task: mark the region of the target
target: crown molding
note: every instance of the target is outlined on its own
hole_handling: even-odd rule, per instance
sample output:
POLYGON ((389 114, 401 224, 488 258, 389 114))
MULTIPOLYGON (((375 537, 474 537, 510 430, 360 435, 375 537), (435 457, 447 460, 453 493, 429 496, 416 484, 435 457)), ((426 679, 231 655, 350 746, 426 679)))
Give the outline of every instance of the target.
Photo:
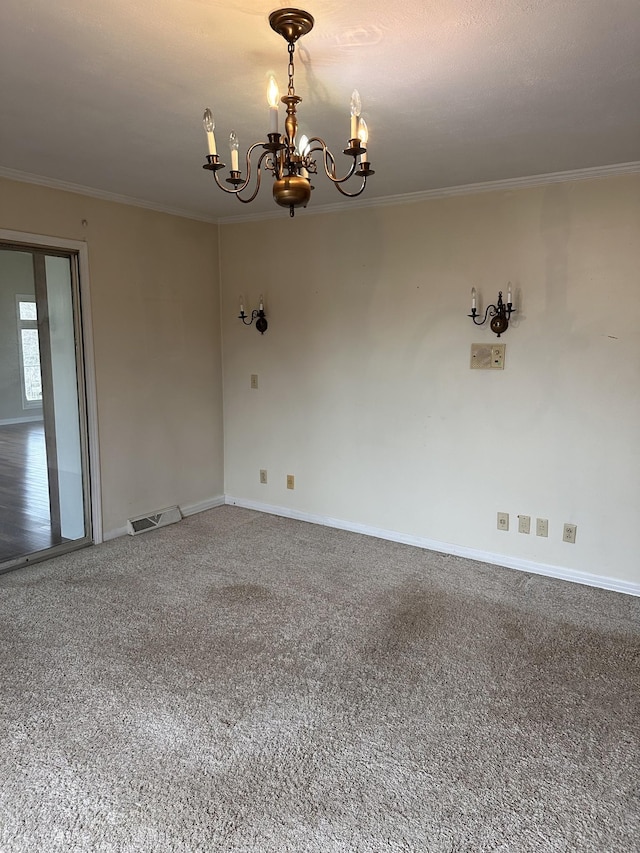
MULTIPOLYGON (((316 206, 305 211, 305 216, 341 212, 358 208, 368 208, 412 204, 436 199, 489 192, 508 191, 551 184, 640 173, 640 160, 627 163, 616 164, 521 177, 432 189, 410 193, 364 199, 360 198, 333 204, 316 206)), ((266 213, 247 214, 219 218, 216 223, 223 225, 280 218, 281 210, 274 210, 266 213)))
MULTIPOLYGON (((640 173, 640 161, 594 167, 447 187, 381 197, 359 199, 312 207, 306 211, 305 215, 329 214, 349 210, 410 204, 436 199, 489 192, 507 191, 559 183, 640 173)), ((236 224, 281 218, 283 210, 275 209, 267 212, 220 217, 203 215, 195 212, 93 188, 82 185, 12 169, 0 166, 0 178, 61 190, 103 200, 132 206, 193 220, 220 225, 236 224)))
POLYGON ((31 184, 74 193, 106 201, 132 206, 193 220, 214 224, 218 223, 217 217, 208 217, 193 211, 176 208, 145 200, 114 193, 82 185, 12 169, 0 166, 0 178, 4 178, 18 182, 31 184))

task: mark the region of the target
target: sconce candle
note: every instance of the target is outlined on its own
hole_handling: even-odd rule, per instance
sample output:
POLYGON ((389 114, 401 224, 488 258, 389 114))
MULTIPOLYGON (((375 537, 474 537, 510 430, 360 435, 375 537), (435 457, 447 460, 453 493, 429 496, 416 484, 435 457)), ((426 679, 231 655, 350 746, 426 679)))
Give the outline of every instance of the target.
POLYGON ((507 304, 510 305, 512 304, 512 291, 511 282, 509 282, 508 285, 507 300, 507 304))
POLYGON ((472 312, 475 312, 477 306, 476 299, 476 289, 474 286, 471 291, 471 308, 472 312))

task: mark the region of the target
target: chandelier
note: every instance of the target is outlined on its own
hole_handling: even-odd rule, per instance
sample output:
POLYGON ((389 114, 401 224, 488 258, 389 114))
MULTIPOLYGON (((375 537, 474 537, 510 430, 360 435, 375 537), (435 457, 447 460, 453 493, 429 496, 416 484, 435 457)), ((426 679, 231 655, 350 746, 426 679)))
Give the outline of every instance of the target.
POLYGON ((252 203, 260 190, 262 171, 270 172, 273 178, 273 197, 277 204, 288 208, 293 218, 296 207, 307 207, 313 187, 309 176, 318 173, 318 167, 314 155, 318 154, 326 176, 341 194, 350 198, 358 196, 364 191, 368 177, 374 174, 367 157, 368 132, 365 120, 361 116, 361 101, 358 92, 354 90, 351 100, 350 138, 343 153, 352 158, 348 171, 341 177, 337 176, 335 158, 321 137, 297 138, 298 123, 296 107, 303 99, 294 92, 294 56, 296 40, 313 29, 314 19, 308 12, 292 8, 273 11, 269 17, 270 27, 287 41, 289 57, 287 94, 281 98, 274 77, 270 78, 267 94, 270 124, 266 142, 256 142, 249 147, 246 156, 246 173, 243 178, 239 165, 237 134, 232 130, 229 140, 231 168, 224 185, 217 174, 226 166, 219 161, 214 134, 215 125, 211 109, 205 109, 203 121, 209 151, 203 168, 211 171, 218 187, 244 203, 252 203), (286 105, 285 132, 282 136, 279 131, 278 100, 286 105), (354 175, 360 179, 360 186, 349 192, 344 186, 354 175))

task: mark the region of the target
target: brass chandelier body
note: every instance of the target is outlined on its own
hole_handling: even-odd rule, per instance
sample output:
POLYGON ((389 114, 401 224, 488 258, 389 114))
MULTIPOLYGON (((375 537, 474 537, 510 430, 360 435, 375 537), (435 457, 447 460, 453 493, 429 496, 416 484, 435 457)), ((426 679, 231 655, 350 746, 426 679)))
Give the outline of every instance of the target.
MULTIPOLYGON (((352 136, 343 152, 353 159, 346 174, 340 178, 336 173, 335 158, 322 138, 313 136, 301 151, 297 148, 296 138, 298 127, 297 106, 303 99, 295 93, 294 78, 294 53, 297 40, 311 31, 315 21, 309 12, 292 8, 284 8, 271 13, 269 20, 271 27, 287 41, 289 57, 287 94, 279 100, 286 105, 285 133, 271 132, 267 134, 268 141, 251 144, 246 155, 246 174, 244 178, 234 161, 225 185, 219 180, 218 172, 226 167, 219 159, 219 154, 210 152, 203 168, 212 171, 216 183, 223 191, 235 195, 242 203, 250 203, 255 199, 260 189, 263 168, 273 176, 273 197, 277 204, 288 208, 293 218, 296 207, 306 207, 313 189, 309 176, 318 172, 318 166, 313 154, 320 154, 325 174, 341 194, 348 197, 357 197, 364 191, 368 177, 374 174, 366 155, 366 128, 364 134, 358 134, 358 117, 354 126, 352 118, 352 136), (248 197, 240 194, 250 186, 252 178, 252 159, 257 149, 261 149, 255 168, 255 187, 248 197), (359 188, 349 192, 343 185, 355 175, 361 179, 359 188)), ((211 133, 213 125, 211 113, 208 109, 205 115, 205 129, 211 133)))

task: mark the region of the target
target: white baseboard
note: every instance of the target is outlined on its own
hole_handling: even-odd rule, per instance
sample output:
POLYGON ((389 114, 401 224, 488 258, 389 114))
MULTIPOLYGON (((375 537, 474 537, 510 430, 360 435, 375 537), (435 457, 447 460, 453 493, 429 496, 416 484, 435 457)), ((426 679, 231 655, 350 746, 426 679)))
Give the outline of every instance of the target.
POLYGON ((38 415, 33 415, 14 418, 2 419, 0 421, 0 426, 7 425, 11 425, 24 423, 41 422, 44 420, 42 414, 38 415))
POLYGON ((180 509, 184 517, 190 516, 210 509, 224 505, 226 502, 224 495, 220 495, 192 504, 181 505, 180 509))
POLYGON ((128 526, 125 526, 118 528, 113 529, 109 531, 103 531, 102 540, 103 542, 123 536, 128 535, 128 526))
POLYGON ((453 544, 346 521, 299 511, 284 507, 270 505, 226 495, 224 503, 258 511, 344 530, 452 555, 459 556, 481 562, 595 587, 636 596, 640 596, 640 584, 638 584, 604 576, 599 576, 566 568, 479 550, 453 544))

